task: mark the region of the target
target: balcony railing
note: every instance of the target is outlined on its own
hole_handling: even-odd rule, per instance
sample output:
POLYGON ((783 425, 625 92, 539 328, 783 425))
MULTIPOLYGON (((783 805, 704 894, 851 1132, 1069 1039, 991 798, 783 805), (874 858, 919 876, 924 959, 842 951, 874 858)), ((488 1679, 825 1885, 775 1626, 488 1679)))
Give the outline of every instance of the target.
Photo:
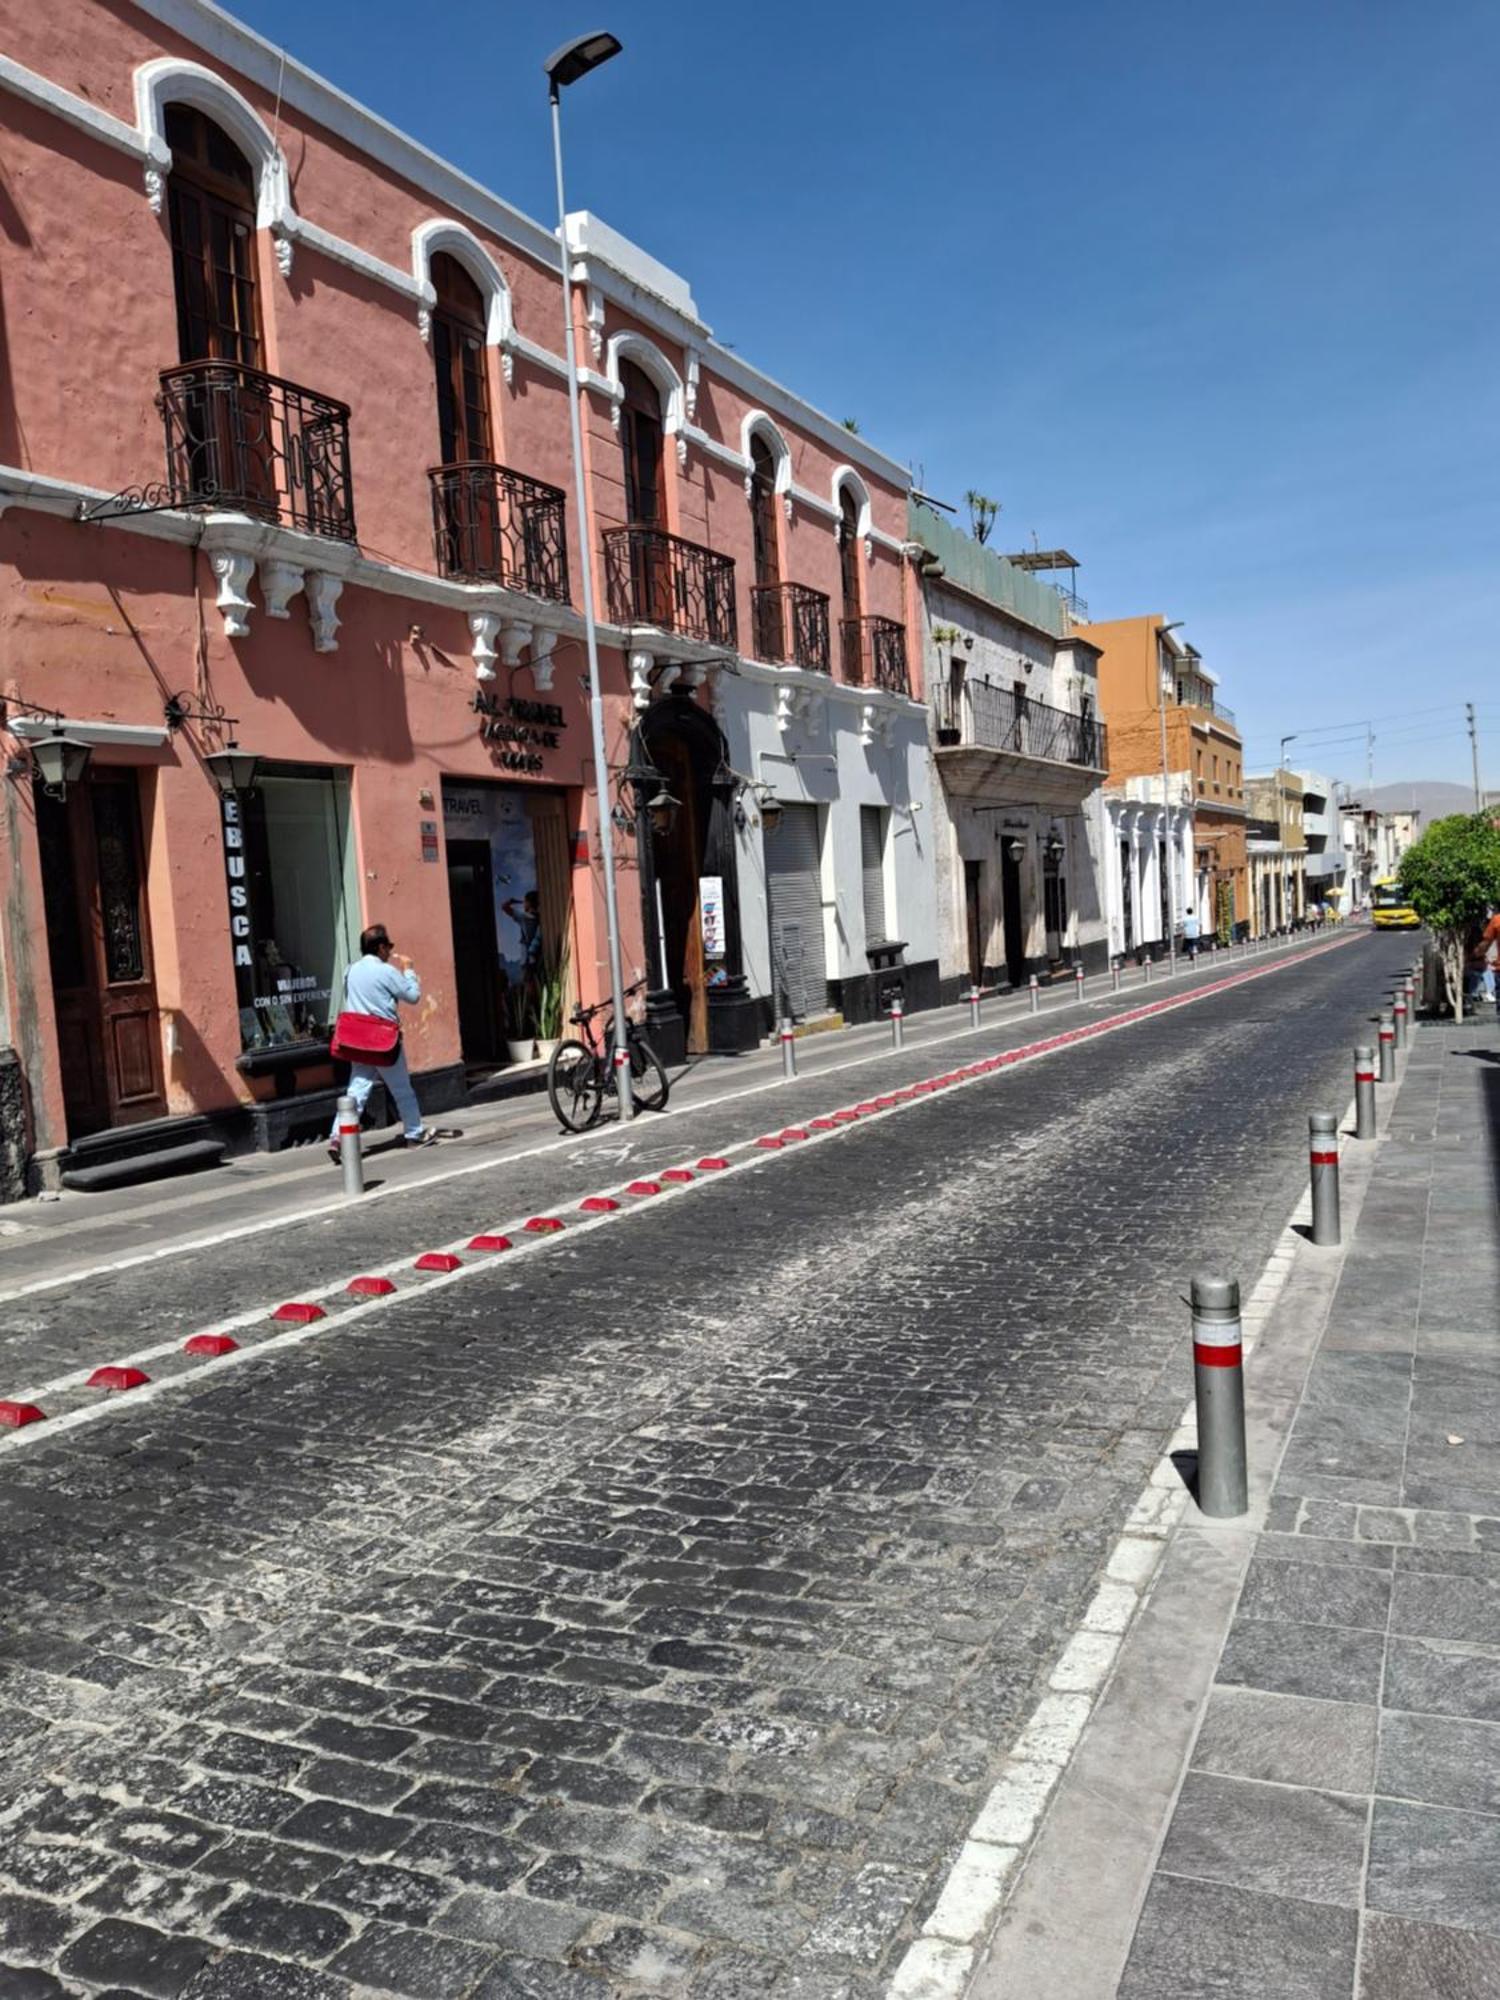
POLYGON ((1098 770, 1108 769, 1106 726, 1093 717, 1076 714, 983 681, 966 681, 960 688, 941 688, 934 703, 940 746, 983 748, 1098 770))
POLYGON ((437 561, 442 576, 470 582, 485 582, 559 602, 569 601, 564 492, 493 463, 472 460, 429 470, 437 561))
POLYGON ((843 675, 848 684, 875 687, 894 693, 909 694, 910 684, 907 663, 905 628, 899 621, 880 616, 841 620, 843 675))
POLYGON ((804 585, 785 583, 754 587, 751 594, 754 656, 768 663, 793 665, 823 673, 831 672, 829 596, 804 585))
POLYGON ((315 534, 353 542, 356 532, 349 459, 349 411, 346 405, 256 369, 228 361, 199 361, 162 372, 158 402, 164 422, 168 486, 174 506, 214 505, 243 511, 315 534))
POLYGON ((613 621, 627 625, 648 625, 709 644, 733 649, 738 645, 733 559, 654 527, 632 526, 606 531, 603 537, 609 614, 613 621))

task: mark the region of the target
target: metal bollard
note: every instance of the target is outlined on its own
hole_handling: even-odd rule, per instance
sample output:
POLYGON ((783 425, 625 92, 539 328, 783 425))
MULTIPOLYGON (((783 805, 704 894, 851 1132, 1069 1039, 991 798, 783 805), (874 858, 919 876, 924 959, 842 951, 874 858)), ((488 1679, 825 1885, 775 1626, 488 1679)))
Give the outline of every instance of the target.
POLYGON ((901 1049, 904 1045, 904 1012, 901 998, 898 996, 893 998, 890 1010, 891 1038, 893 1049, 901 1049))
POLYGON ((1368 1045, 1357 1045, 1354 1051, 1355 1093, 1356 1107, 1356 1138, 1362 1141, 1373 1140, 1377 1134, 1375 1087, 1375 1056, 1373 1048, 1368 1045))
POLYGON ((1036 1014, 1039 1010, 1039 978, 1034 974, 1029 977, 1029 1013, 1036 1014))
POLYGON ((1112 960, 1111 965, 1111 992, 1117 994, 1121 991, 1122 974, 1121 966, 1118 960, 1112 960))
POLYGON ((1198 1443, 1197 1502, 1201 1513, 1211 1518, 1234 1518, 1248 1511, 1248 1494, 1239 1285, 1238 1280, 1197 1275, 1190 1285, 1198 1443))
POLYGON ((338 1132, 344 1196, 357 1197, 365 1192, 364 1183, 360 1118, 351 1095, 341 1095, 337 1101, 338 1132))
POLYGON ((1394 992, 1391 1012, 1393 1017, 1395 1044, 1397 1050, 1404 1049, 1407 1045, 1408 1012, 1404 986, 1398 985, 1394 992))
POLYGON ((1075 992, 1076 999, 1081 1002, 1085 994, 1085 974, 1082 962, 1075 962, 1074 970, 1075 992))
POLYGON ((1379 1064, 1378 1079, 1381 1084, 1394 1082, 1395 1072, 1394 1043, 1394 1027, 1393 1018, 1389 1012, 1381 1014, 1378 1032, 1379 1064))
POLYGON ((1143 983, 1150 985, 1152 978, 1153 961, 1148 952, 1142 963, 1143 975, 1143 983))
POLYGON ((1415 1024, 1417 1001, 1417 990, 1415 978, 1409 974, 1404 983, 1404 993, 1407 1009, 1407 1029, 1408 1035, 1415 1024))
POLYGON ((981 1024, 981 995, 979 987, 975 985, 971 989, 967 997, 969 1010, 969 1022, 971 1029, 977 1029, 981 1024))
POLYGON ((1309 1115, 1309 1156, 1312 1211, 1312 1243, 1324 1247, 1337 1246, 1341 1239, 1339 1189, 1339 1157, 1337 1141, 1338 1123, 1336 1113, 1318 1112, 1309 1115))
POLYGON ((784 1016, 780 1025, 779 1035, 781 1046, 784 1078, 789 1079, 796 1078, 797 1066, 793 1021, 784 1016))

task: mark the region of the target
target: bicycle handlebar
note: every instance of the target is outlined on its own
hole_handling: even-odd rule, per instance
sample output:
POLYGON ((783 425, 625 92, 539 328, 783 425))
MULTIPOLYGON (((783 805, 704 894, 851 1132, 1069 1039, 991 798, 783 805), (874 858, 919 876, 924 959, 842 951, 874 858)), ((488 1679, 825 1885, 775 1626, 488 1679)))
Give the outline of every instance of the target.
MULTIPOLYGON (((584 1024, 593 1020, 596 1016, 612 1007, 612 999, 606 999, 586 1008, 581 1006, 574 1009, 569 1018, 571 1023, 584 1024)), ((643 977, 625 989, 625 998, 629 998, 647 986, 647 979, 643 977)))

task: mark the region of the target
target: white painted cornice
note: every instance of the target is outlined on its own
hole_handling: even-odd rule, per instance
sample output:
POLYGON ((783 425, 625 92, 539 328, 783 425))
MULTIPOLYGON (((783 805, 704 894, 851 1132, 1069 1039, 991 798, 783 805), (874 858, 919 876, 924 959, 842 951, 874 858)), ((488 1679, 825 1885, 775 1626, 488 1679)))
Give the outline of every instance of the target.
POLYGON ((162 142, 155 149, 137 126, 128 124, 0 52, 0 85, 25 101, 51 112, 67 123, 132 158, 155 165, 163 171, 171 166, 170 150, 162 142))

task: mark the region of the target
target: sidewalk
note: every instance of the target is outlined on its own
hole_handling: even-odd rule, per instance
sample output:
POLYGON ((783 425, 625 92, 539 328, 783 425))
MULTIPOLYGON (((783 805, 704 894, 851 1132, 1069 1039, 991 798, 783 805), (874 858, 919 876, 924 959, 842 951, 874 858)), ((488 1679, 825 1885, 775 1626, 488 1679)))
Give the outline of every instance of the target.
MULTIPOLYGON (((0 1208, 0 1292, 174 1243, 212 1242, 219 1232, 273 1216, 295 1219, 337 1195, 339 1178, 320 1145, 233 1156, 211 1171, 107 1193, 74 1192, 0 1208)), ((388 1187, 423 1184, 437 1171, 471 1162, 500 1161, 560 1136, 544 1092, 477 1103, 445 1116, 464 1136, 432 1150, 402 1151, 393 1144, 399 1133, 366 1133, 367 1172, 388 1187)), ((1171 976, 1160 964, 1149 981, 1133 966, 1124 973, 1119 996, 1112 994, 1107 974, 1089 979, 1082 1012, 1106 1011, 1127 997, 1159 999, 1242 970, 1277 963, 1329 943, 1338 933, 1310 933, 1254 949, 1206 953, 1171 976)), ((674 1110, 781 1083, 780 1049, 773 1043, 744 1058, 701 1057, 671 1078, 674 1110)), ((859 1062, 879 1062, 890 1050, 890 1028, 883 1022, 804 1038, 797 1043, 799 1074, 811 1077, 859 1062)), ((1043 1022, 1078 1019, 1079 1005, 1070 981, 1041 990, 1035 1018, 1026 995, 987 999, 982 1006, 983 1028, 1026 1034, 1043 1022)), ((906 1048, 936 1047, 970 1033, 966 1005, 919 1012, 905 1023, 906 1048)), ((608 1119, 578 1144, 630 1142, 658 1121, 643 1118, 627 1136, 608 1119)))
POLYGON ((1345 1250, 1302 1249, 1248 1371, 1252 1460, 1263 1479, 1245 1522, 1209 1524, 1189 1508, 1047 1817, 971 1992, 976 2000, 1159 2000, 1493 2000, 1500 1990, 1500 1036, 1491 1012, 1481 1024, 1422 1026, 1376 1147, 1345 1144, 1345 1250))

